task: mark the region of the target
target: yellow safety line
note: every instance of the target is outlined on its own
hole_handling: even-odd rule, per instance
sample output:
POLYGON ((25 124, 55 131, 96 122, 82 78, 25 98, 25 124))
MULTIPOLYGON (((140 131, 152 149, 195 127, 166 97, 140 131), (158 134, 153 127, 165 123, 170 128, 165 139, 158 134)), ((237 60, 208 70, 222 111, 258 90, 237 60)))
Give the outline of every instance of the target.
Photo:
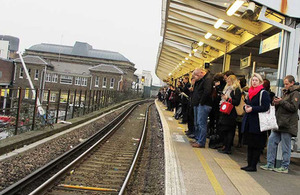
POLYGON ((216 194, 219 195, 223 195, 225 194, 221 186, 215 176, 213 172, 206 161, 204 157, 201 153, 199 149, 195 149, 195 148, 193 149, 201 163, 207 175, 210 182, 211 182, 212 186, 213 187, 216 194))
POLYGON ((179 127, 183 128, 182 129, 182 132, 185 133, 185 127, 181 124, 178 123, 179 127))
POLYGON ((61 184, 58 186, 67 188, 80 189, 87 190, 102 191, 112 191, 116 192, 119 191, 115 189, 103 188, 91 187, 85 186, 81 186, 71 185, 61 184))

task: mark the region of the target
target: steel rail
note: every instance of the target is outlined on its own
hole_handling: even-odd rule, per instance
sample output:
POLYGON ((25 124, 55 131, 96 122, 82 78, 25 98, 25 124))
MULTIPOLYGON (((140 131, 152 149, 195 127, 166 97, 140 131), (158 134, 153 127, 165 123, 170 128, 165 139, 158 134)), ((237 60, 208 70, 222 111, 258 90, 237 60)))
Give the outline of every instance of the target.
POLYGON ((78 157, 57 173, 54 175, 40 186, 28 195, 38 195, 44 192, 48 189, 51 184, 52 186, 54 182, 58 180, 57 179, 62 177, 64 175, 76 164, 80 162, 83 158, 87 156, 87 154, 91 152, 95 147, 111 134, 115 129, 119 127, 119 125, 123 123, 125 120, 137 106, 138 105, 135 105, 117 124, 111 129, 98 141, 97 142, 78 157))
POLYGON ((143 129, 142 135, 140 140, 139 145, 136 152, 134 159, 129 170, 121 188, 119 192, 119 195, 122 195, 124 192, 126 188, 132 174, 138 158, 140 156, 141 150, 145 141, 146 134, 148 121, 148 115, 150 107, 153 103, 147 107, 147 111, 146 111, 144 124, 143 129))
MULTIPOLYGON (((148 101, 141 101, 131 106, 105 126, 96 133, 89 138, 84 142, 78 145, 72 149, 40 168, 14 184, 6 188, 2 191, 1 190, 0 195, 10 195, 15 194, 26 187, 27 186, 32 182, 36 180, 43 175, 48 172, 61 163, 65 161, 71 157, 73 155, 74 155, 89 145, 96 145, 92 143, 94 142, 98 143, 101 139, 101 141, 104 139, 114 130, 121 124, 124 122, 127 117, 138 105, 148 101), (95 141, 99 139, 99 135, 102 138, 98 141, 95 141), (103 138, 103 133, 104 135, 105 138, 103 138)), ((36 192, 39 188, 39 191, 41 186, 40 187, 35 190, 35 191, 31 192, 31 194, 35 194, 33 192, 36 194, 40 194, 36 192)), ((81 155, 71 162, 73 162, 77 159, 83 155, 81 155)), ((62 173, 62 169, 61 171, 54 175, 57 175, 58 173, 62 173)), ((44 187, 45 187, 45 185, 41 185, 44 187)))

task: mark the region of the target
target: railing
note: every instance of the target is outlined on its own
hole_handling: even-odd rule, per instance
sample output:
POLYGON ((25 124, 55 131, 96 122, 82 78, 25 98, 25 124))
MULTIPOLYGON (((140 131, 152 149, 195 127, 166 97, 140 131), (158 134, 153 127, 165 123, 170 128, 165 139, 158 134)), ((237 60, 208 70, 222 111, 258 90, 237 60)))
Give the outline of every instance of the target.
POLYGON ((24 89, 20 88, 16 89, 0 89, 0 133, 5 134, 6 135, 0 135, 0 139, 25 132, 43 128, 49 124, 57 123, 60 121, 66 121, 72 118, 79 117, 116 103, 135 98, 142 97, 142 93, 135 91, 125 91, 103 90, 54 90, 24 89), (45 112, 45 115, 41 116, 38 111, 38 101, 45 112))

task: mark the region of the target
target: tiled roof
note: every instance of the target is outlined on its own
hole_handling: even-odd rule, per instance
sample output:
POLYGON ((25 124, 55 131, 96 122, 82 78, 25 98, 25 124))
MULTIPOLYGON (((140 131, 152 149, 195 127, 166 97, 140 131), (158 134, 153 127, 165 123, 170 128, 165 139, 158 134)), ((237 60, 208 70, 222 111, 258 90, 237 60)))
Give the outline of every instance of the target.
MULTIPOLYGON (((44 65, 49 65, 45 60, 38 56, 34 56, 28 55, 29 56, 24 56, 23 59, 25 63, 33 64, 44 65)), ((13 61, 21 63, 21 59, 19 58, 18 58, 13 61)))
POLYGON ((113 65, 101 64, 96 66, 95 66, 89 69, 91 71, 103 72, 110 73, 120 74, 124 74, 124 72, 119 68, 113 65))
POLYGON ((41 43, 30 47, 28 50, 53 53, 58 53, 68 55, 78 56, 83 57, 87 57, 101 59, 130 62, 129 60, 119 53, 117 52, 108 51, 104 50, 97 50, 92 48, 92 46, 87 43, 81 42, 76 42, 74 46, 70 46, 60 45, 41 43))

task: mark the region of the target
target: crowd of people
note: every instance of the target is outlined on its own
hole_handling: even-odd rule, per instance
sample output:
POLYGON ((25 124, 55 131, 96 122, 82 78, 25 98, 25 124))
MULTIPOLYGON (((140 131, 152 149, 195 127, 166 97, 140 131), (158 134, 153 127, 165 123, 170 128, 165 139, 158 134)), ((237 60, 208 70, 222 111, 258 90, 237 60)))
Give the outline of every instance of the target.
POLYGON ((177 82, 177 87, 171 84, 167 87, 161 89, 158 94, 158 99, 166 105, 168 111, 173 111, 175 119, 181 120, 180 124, 187 124, 188 129, 184 132, 191 139, 191 146, 197 148, 205 148, 207 138, 209 139, 208 146, 224 154, 231 154, 234 143, 234 139, 237 129, 238 137, 236 147, 240 148, 243 145, 247 145, 247 166, 240 169, 250 172, 255 172, 262 152, 267 146, 267 164, 259 167, 264 170, 270 170, 282 173, 288 173, 291 154, 291 138, 297 136, 298 126, 299 93, 300 89, 295 83, 295 78, 290 74, 283 79, 284 83, 283 93, 282 97, 276 97, 274 93, 270 90, 270 81, 266 79, 262 79, 261 75, 257 73, 253 73, 248 86, 245 78, 239 78, 231 71, 227 71, 223 73, 211 74, 208 69, 197 68, 193 71, 191 81, 189 76, 186 76, 177 82), (276 116, 278 128, 267 131, 262 131, 260 126, 259 113, 263 113, 269 110, 271 105, 276 106, 276 116), (282 146, 282 151, 283 161, 281 167, 275 169, 275 158, 278 144, 281 140, 282 146))

